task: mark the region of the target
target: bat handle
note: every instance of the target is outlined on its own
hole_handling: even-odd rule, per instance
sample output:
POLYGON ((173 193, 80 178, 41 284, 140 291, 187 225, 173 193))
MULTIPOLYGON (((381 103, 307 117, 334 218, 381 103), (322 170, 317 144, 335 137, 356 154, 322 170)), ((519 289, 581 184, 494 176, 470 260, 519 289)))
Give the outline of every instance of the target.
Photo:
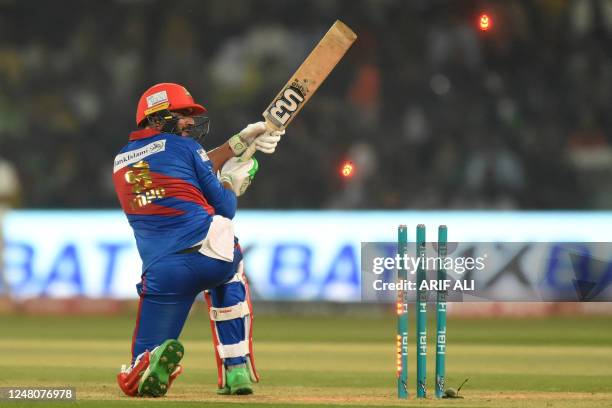
POLYGON ((244 162, 245 161, 249 160, 254 154, 256 150, 256 147, 254 141, 245 151, 240 157, 240 161, 244 162))
MULTIPOLYGON (((256 150, 255 142, 253 140, 253 142, 244 152, 240 157, 240 161, 244 162, 248 160, 255 154, 256 150)), ((281 130, 279 128, 275 126, 266 118, 265 123, 266 123, 267 131, 281 130)))

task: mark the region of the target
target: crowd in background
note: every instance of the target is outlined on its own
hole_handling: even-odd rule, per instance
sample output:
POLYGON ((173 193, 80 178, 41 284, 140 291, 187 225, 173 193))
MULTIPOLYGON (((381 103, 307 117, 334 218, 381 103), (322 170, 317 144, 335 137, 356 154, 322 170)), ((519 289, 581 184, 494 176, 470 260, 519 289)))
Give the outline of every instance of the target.
POLYGON ((252 208, 419 208, 506 209, 609 208, 612 197, 611 105, 612 87, 612 3, 605 0, 462 1, 442 0, 316 0, 156 1, 152 0, 29 2, 0 0, 0 157, 14 165, 21 183, 21 206, 41 208, 118 208, 111 180, 113 158, 134 128, 135 105, 144 89, 157 82, 179 82, 208 108, 212 128, 204 147, 214 148, 249 123, 260 120, 261 112, 333 21, 339 17, 357 32, 360 39, 287 131, 274 156, 260 156, 261 171, 239 205, 252 208), (354 177, 343 179, 339 170, 344 160, 354 162, 354 177), (479 30, 478 15, 485 10, 492 21, 487 31, 479 30))

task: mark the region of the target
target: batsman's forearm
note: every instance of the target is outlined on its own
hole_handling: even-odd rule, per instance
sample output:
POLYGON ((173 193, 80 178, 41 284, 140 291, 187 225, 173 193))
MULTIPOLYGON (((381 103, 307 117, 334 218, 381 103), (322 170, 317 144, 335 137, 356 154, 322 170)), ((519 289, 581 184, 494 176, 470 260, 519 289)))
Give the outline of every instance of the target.
POLYGON ((218 147, 208 152, 208 156, 212 163, 213 167, 213 172, 216 173, 224 165, 226 161, 233 157, 234 157, 234 153, 230 146, 228 142, 226 142, 218 147))

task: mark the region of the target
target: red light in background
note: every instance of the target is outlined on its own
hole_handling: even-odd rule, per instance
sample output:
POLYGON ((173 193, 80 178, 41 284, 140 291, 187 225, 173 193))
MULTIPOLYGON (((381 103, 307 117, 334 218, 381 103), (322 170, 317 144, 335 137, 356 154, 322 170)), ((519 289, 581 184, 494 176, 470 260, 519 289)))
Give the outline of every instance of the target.
POLYGON ((491 20, 489 16, 485 13, 484 13, 480 15, 479 22, 479 26, 480 30, 485 31, 487 31, 491 26, 492 21, 491 20))
POLYGON ((343 164, 341 171, 342 176, 346 178, 352 177, 354 172, 354 167, 352 162, 348 161, 343 164))

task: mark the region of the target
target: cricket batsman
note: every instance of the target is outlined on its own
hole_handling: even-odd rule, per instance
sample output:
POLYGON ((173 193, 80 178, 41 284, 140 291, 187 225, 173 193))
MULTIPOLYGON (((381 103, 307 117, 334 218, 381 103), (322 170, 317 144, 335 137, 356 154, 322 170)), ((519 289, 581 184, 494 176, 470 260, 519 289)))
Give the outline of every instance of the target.
POLYGON ((243 265, 241 249, 235 236, 232 222, 237 208, 237 197, 244 193, 258 170, 256 159, 241 160, 239 156, 252 144, 263 153, 272 154, 284 131, 269 131, 263 122, 251 124, 216 149, 206 152, 198 142, 208 133, 209 122, 204 106, 196 103, 185 87, 172 83, 160 83, 146 90, 139 100, 136 113, 136 125, 140 128, 130 134, 128 143, 114 158, 113 181, 120 204, 134 232, 138 250, 143 263, 141 282, 136 286, 140 299, 136 324, 133 335, 131 365, 123 367, 117 378, 120 387, 127 396, 164 396, 182 370, 180 362, 185 350, 178 339, 194 300, 204 290, 209 311, 217 364, 219 394, 252 394, 252 383, 258 381, 252 349, 252 308, 243 265))

